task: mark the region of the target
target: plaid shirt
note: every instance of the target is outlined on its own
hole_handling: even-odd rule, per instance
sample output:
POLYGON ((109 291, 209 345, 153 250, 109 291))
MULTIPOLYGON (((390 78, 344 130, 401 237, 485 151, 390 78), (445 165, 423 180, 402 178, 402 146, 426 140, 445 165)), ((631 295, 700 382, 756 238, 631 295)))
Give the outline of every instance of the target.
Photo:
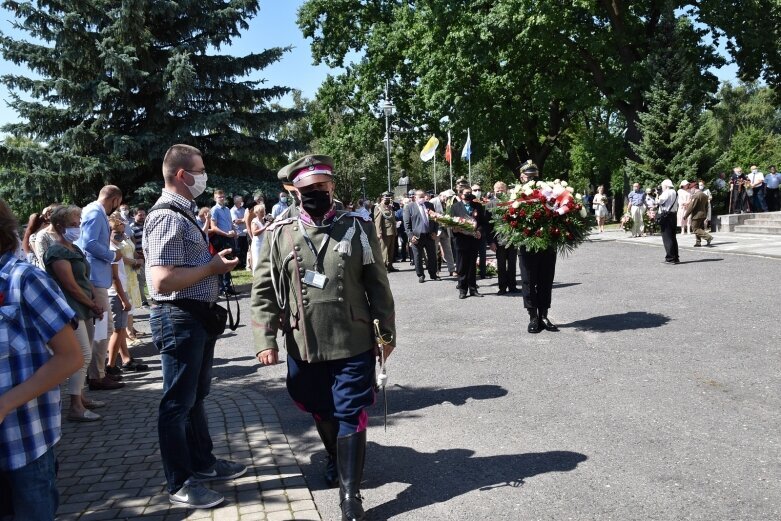
MULTIPOLYGON (((168 293, 160 293, 153 287, 151 272, 153 266, 195 267, 208 264, 212 258, 207 243, 200 229, 187 218, 173 211, 160 209, 149 213, 145 222, 142 242, 145 259, 146 280, 151 298, 158 302, 180 299, 190 299, 211 302, 217 301, 219 289, 217 276, 209 276, 180 291, 168 293)), ((156 204, 165 203, 175 205, 186 211, 194 218, 196 209, 194 202, 164 189, 156 204)))
MULTIPOLYGON (((53 356, 45 344, 71 321, 76 314, 69 306, 59 288, 45 273, 10 253, 0 256, 0 396, 28 379, 53 356)), ((8 471, 22 468, 46 453, 61 438, 60 394, 59 386, 54 388, 10 412, 0 424, 0 470, 8 471)))

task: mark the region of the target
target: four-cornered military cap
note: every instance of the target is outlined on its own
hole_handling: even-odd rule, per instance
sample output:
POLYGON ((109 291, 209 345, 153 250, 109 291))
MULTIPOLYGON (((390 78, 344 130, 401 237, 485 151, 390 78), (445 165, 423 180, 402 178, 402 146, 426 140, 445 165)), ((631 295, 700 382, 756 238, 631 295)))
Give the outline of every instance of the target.
POLYGON ((540 172, 536 164, 530 159, 521 166, 520 171, 522 173, 536 175, 540 172))
POLYGON ((333 180, 333 158, 323 155, 307 155, 288 165, 279 172, 278 177, 285 182, 292 183, 293 187, 300 188, 313 184, 333 180))

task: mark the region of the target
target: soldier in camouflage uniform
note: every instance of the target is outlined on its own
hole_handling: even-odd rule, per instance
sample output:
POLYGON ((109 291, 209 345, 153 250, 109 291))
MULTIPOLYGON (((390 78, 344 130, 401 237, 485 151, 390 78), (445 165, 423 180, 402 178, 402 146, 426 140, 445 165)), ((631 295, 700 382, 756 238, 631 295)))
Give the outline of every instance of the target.
POLYGON ((389 191, 382 194, 382 200, 375 206, 373 219, 377 235, 379 239, 382 251, 383 262, 386 267, 388 272, 393 272, 398 271, 392 266, 395 259, 395 254, 397 235, 395 211, 394 213, 392 194, 389 191))
POLYGON ((366 445, 367 407, 374 403, 375 358, 379 352, 372 322, 378 319, 381 335, 391 343, 385 347, 385 356, 389 355, 395 344, 395 320, 394 303, 373 224, 354 213, 334 209, 333 161, 328 156, 305 156, 279 172, 300 192, 301 202, 298 217, 277 221, 267 230, 252 289, 252 322, 258 360, 265 365, 278 362, 277 331, 281 329, 284 337, 288 367, 287 386, 294 403, 312 415, 329 457, 326 478, 332 486, 339 482, 342 520, 365 519, 359 489, 366 445))

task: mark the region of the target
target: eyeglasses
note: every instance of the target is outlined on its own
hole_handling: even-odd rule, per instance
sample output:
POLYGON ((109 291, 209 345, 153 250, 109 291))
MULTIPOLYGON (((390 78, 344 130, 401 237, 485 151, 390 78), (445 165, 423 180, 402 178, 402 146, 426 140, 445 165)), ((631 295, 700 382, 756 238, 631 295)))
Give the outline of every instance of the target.
POLYGON ((200 171, 195 171, 183 170, 186 172, 192 175, 206 175, 206 170, 204 169, 200 171))

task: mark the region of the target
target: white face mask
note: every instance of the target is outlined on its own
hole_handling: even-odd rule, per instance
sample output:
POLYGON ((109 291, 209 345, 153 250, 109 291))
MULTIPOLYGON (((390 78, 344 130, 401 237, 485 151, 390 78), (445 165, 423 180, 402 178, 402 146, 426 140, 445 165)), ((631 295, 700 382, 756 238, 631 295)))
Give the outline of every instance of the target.
POLYGON ((207 175, 205 171, 200 175, 197 176, 185 171, 189 175, 193 178, 194 182, 193 186, 187 185, 187 186, 193 198, 197 198, 199 196, 205 191, 207 184, 207 175))
POLYGON ((473 191, 473 195, 474 194, 476 198, 480 198, 482 194, 483 193, 479 190, 475 190, 477 191, 473 191))
POLYGON ((698 185, 700 190, 703 190, 705 188, 704 185, 705 184, 700 184, 698 185))
POLYGON ((68 229, 67 227, 63 236, 66 240, 72 243, 77 241, 80 237, 80 227, 69 227, 68 229))

